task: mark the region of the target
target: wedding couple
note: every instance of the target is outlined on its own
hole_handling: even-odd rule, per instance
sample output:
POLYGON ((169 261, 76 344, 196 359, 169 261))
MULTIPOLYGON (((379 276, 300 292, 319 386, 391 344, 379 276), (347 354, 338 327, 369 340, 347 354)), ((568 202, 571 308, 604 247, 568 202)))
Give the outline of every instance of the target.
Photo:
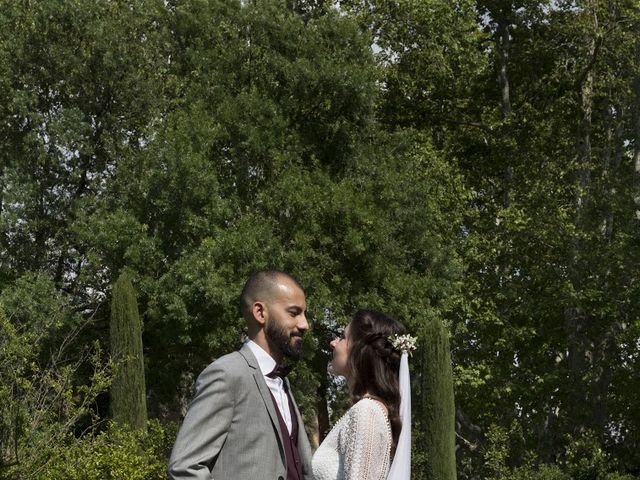
POLYGON ((298 408, 289 389, 285 359, 298 360, 302 353, 302 337, 309 327, 305 314, 306 304, 304 292, 292 276, 276 271, 260 271, 248 278, 241 295, 241 308, 248 327, 248 340, 239 351, 223 356, 209 365, 198 378, 195 393, 177 437, 170 460, 169 477, 175 480, 199 479, 232 480, 369 480, 410 480, 410 396, 407 354, 414 346, 400 323, 376 311, 364 310, 357 312, 345 330, 344 337, 332 341, 333 359, 329 368, 333 373, 347 377, 352 406, 337 423, 313 455, 298 408))

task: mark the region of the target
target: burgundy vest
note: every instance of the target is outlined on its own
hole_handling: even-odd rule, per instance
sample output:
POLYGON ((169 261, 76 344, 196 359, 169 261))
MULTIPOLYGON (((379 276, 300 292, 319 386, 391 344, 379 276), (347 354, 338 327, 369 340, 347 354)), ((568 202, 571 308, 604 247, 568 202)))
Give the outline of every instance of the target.
POLYGON ((285 382, 284 387, 288 400, 292 423, 292 432, 290 433, 274 398, 270 392, 276 412, 282 439, 283 439, 287 471, 287 480, 303 480, 302 467, 297 442, 299 425, 292 400, 285 382))

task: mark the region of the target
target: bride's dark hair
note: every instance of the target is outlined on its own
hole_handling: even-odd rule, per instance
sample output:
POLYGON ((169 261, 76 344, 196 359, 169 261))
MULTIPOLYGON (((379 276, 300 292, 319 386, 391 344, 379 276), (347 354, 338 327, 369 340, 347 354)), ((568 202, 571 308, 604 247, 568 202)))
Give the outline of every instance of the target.
POLYGON ((387 408, 393 438, 392 453, 396 447, 401 428, 401 422, 399 414, 400 402, 399 377, 400 352, 394 349, 389 341, 389 336, 396 334, 401 335, 407 332, 402 324, 380 312, 373 310, 359 310, 354 315, 350 324, 350 350, 347 367, 350 373, 349 380, 349 389, 353 403, 357 402, 367 393, 376 397, 384 403, 387 408))

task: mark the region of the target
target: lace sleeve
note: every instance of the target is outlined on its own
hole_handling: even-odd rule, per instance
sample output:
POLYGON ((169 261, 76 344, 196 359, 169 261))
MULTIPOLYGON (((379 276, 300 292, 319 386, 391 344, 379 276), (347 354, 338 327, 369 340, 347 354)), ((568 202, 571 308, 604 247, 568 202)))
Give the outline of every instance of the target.
POLYGON ((342 440, 345 454, 344 461, 344 480, 385 480, 390 466, 391 432, 387 418, 380 405, 370 399, 362 399, 349 410, 342 440))

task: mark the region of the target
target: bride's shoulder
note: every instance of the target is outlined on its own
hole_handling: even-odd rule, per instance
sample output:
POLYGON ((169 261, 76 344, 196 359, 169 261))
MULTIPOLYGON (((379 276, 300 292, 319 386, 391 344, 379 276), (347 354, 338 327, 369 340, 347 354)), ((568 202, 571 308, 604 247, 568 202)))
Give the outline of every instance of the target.
POLYGON ((348 444, 358 438, 366 444, 370 441, 383 442, 385 445, 391 441, 391 429, 385 407, 381 402, 370 398, 362 398, 350 408, 345 417, 345 423, 341 426, 342 435, 348 444))
POLYGON ((363 397, 350 408, 349 412, 354 416, 374 416, 378 417, 380 416, 386 419, 388 415, 388 411, 383 402, 371 397, 363 397))

